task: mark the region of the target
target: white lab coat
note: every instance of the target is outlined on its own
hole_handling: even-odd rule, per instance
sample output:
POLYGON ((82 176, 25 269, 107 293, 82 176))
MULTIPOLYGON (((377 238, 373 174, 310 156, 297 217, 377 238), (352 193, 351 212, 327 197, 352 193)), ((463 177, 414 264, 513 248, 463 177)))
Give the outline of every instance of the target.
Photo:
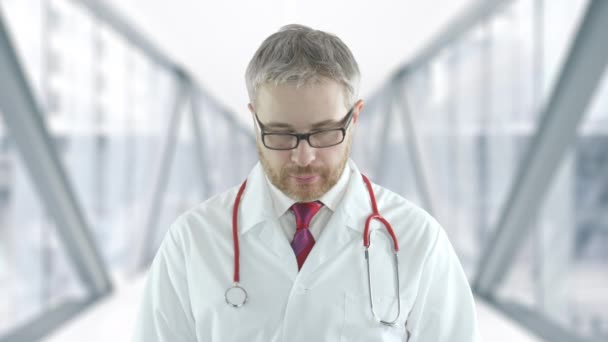
MULTIPOLYGON (((401 314, 396 325, 386 326, 374 321, 370 306, 362 235, 366 219, 371 212, 369 194, 354 163, 349 161, 353 171, 344 198, 332 216, 299 272, 293 251, 273 212, 269 190, 260 163, 250 173, 239 211, 239 231, 241 254, 241 284, 249 294, 249 301, 242 308, 233 308, 225 302, 224 292, 232 285, 233 271, 232 209, 238 186, 218 195, 181 215, 170 228, 150 268, 134 338, 134 342, 255 341, 263 342, 280 341, 406 341, 409 335, 409 341, 478 341, 477 320, 471 291, 459 262, 442 228, 432 217, 400 196, 377 185, 373 185, 380 213, 391 223, 399 241, 399 270, 401 314)), ((381 228, 373 234, 371 256, 375 308, 382 319, 392 320, 397 311, 391 243, 381 228)), ((372 229, 381 227, 375 220, 372 229)))

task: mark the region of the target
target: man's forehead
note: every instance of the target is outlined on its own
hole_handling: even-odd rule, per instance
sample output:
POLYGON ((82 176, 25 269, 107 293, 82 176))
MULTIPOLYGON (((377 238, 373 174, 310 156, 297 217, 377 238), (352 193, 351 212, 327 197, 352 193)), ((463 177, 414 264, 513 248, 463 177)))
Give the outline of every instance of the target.
POLYGON ((314 106, 321 107, 334 106, 339 103, 344 102, 344 91, 343 86, 335 81, 327 79, 328 80, 302 84, 298 84, 293 81, 276 84, 272 83, 264 83, 258 88, 256 101, 258 105, 278 107, 291 106, 314 106))
POLYGON ((306 79, 291 79, 280 81, 269 81, 261 83, 258 87, 258 92, 263 91, 289 91, 310 90, 321 87, 333 87, 339 85, 339 83, 332 79, 326 77, 322 77, 309 77, 306 79))
POLYGON ((300 126, 304 126, 311 129, 320 128, 325 127, 336 126, 340 123, 342 118, 337 118, 323 119, 319 121, 315 121, 310 118, 306 118, 309 120, 298 120, 297 124, 286 120, 282 121, 275 120, 269 121, 263 123, 265 127, 269 128, 278 129, 290 129, 294 130, 300 126))
POLYGON ((265 85, 260 89, 258 99, 255 110, 260 120, 268 127, 272 126, 277 128, 299 126, 315 127, 334 124, 340 122, 346 112, 345 110, 343 93, 340 87, 330 82, 297 86, 293 84, 265 85))

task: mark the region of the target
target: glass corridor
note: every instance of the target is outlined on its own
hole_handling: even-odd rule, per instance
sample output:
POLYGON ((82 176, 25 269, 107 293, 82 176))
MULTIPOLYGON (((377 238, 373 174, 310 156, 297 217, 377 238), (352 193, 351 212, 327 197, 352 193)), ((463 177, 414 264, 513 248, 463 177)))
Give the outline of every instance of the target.
MULTIPOLYGON (((463 264, 478 301, 483 301, 543 341, 608 341, 608 81, 605 34, 608 30, 608 6, 604 0, 516 0, 480 2, 411 60, 407 60, 386 82, 367 98, 362 123, 368 134, 355 136, 353 158, 374 181, 406 197, 432 213, 445 228, 463 264)), ((171 222, 180 213, 212 195, 240 182, 257 160, 252 129, 213 97, 213 89, 207 89, 102 2, 69 0, 0 0, 0 257, 0 342, 34 341, 44 337, 115 291, 118 285, 144 273, 171 222)))

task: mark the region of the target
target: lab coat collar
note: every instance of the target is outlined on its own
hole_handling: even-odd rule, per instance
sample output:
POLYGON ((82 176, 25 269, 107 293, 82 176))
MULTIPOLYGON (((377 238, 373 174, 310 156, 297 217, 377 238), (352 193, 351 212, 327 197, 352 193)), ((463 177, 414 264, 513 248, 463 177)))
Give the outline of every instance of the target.
POLYGON ((351 168, 352 172, 346 191, 341 204, 337 211, 342 213, 344 216, 344 222, 348 227, 357 231, 363 232, 364 228, 364 223, 366 219, 372 212, 370 195, 363 181, 361 173, 353 161, 349 159, 349 167, 351 168))
POLYGON ((347 162, 344 168, 342 173, 337 182, 333 187, 320 197, 319 200, 333 212, 335 212, 339 206, 346 190, 347 189, 351 174, 350 163, 347 162))
POLYGON ((254 167, 248 176, 247 183, 239 208, 239 229, 241 236, 259 223, 272 218, 273 214, 273 208, 269 190, 266 182, 264 178, 265 176, 263 169, 259 161, 254 167))

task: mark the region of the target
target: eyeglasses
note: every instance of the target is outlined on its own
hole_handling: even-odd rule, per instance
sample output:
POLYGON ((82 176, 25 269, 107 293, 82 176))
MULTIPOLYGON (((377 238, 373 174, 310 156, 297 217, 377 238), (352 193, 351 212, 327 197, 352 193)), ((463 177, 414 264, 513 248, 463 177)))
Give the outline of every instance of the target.
POLYGON ((267 128, 260 122, 256 112, 254 112, 255 119, 260 127, 262 142, 265 147, 272 150, 291 150, 298 147, 300 140, 306 140, 311 147, 318 148, 324 148, 334 146, 343 142, 346 134, 346 131, 351 121, 354 110, 353 106, 341 121, 344 125, 339 128, 324 129, 302 134, 295 133, 275 132, 267 132, 267 128))

